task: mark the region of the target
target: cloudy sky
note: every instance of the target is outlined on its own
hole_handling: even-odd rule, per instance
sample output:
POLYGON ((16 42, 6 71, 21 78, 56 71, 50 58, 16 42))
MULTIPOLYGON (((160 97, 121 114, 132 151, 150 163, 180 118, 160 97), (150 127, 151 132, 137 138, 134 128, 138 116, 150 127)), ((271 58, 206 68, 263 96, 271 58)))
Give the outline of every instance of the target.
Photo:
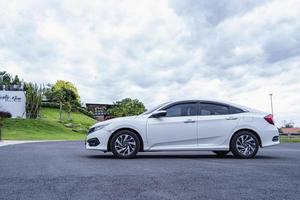
POLYGON ((274 94, 274 114, 279 124, 283 119, 294 120, 300 127, 300 0, 259 1, 245 0, 209 0, 184 0, 165 1, 161 0, 113 1, 80 1, 70 0, 28 1, 0 0, 0 70, 5 70, 12 74, 19 74, 24 80, 40 83, 55 83, 57 79, 69 80, 77 86, 83 102, 109 103, 126 97, 137 98, 144 102, 147 107, 172 99, 201 98, 215 98, 234 102, 270 112, 269 92, 274 94))

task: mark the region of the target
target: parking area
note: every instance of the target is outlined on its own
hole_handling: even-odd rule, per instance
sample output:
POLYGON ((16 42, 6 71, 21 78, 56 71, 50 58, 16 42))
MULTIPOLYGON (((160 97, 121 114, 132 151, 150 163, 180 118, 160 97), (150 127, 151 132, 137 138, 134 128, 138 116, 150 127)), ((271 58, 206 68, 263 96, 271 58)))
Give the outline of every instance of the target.
POLYGON ((128 160, 113 159, 112 154, 85 150, 82 142, 47 142, 43 143, 29 143, 0 147, 0 199, 20 199, 24 200, 43 199, 154 199, 246 199, 294 199, 298 199, 300 195, 300 143, 285 144, 260 150, 255 159, 245 160, 235 159, 231 154, 222 159, 217 157, 211 152, 180 152, 140 153, 137 158, 128 160))

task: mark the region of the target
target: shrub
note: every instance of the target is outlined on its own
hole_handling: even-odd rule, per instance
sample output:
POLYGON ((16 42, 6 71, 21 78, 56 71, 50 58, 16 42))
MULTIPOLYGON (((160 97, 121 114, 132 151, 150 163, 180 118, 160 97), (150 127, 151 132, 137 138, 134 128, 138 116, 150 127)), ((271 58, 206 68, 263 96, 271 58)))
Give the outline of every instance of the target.
POLYGON ((0 118, 11 118, 12 117, 11 113, 3 111, 0 111, 0 118))
POLYGON ((122 117, 127 116, 138 115, 144 112, 145 111, 145 107, 143 103, 137 99, 135 99, 125 98, 120 101, 114 102, 113 106, 107 110, 107 114, 114 117, 122 117))
POLYGON ((3 119, 6 118, 11 118, 12 117, 11 113, 3 111, 0 111, 0 142, 2 139, 2 133, 1 129, 3 125, 3 119))
POLYGON ((86 110, 86 108, 80 107, 76 107, 75 109, 81 113, 88 116, 92 118, 95 118, 93 113, 90 111, 86 110))

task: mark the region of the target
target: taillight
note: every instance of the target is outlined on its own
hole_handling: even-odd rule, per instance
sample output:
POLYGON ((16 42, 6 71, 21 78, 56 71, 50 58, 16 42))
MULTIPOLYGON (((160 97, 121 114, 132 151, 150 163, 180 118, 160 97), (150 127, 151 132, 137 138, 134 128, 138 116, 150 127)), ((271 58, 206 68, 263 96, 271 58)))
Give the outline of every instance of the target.
POLYGON ((264 119, 270 124, 274 125, 273 116, 274 115, 270 114, 264 117, 264 119))

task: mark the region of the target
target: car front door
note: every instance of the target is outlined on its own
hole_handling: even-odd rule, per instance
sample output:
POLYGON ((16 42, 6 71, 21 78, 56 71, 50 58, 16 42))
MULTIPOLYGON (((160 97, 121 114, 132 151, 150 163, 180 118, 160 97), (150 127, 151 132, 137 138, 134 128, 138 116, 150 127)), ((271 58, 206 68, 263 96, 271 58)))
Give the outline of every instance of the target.
POLYGON ((193 147, 197 147, 197 118, 199 102, 194 102, 182 102, 169 105, 159 110, 164 110, 167 112, 166 116, 160 117, 159 118, 149 117, 147 121, 147 136, 148 144, 151 150, 170 150, 183 149, 193 147))
POLYGON ((233 132, 239 121, 239 114, 232 114, 231 110, 231 106, 212 102, 200 102, 200 110, 198 118, 198 147, 208 147, 216 146, 221 147, 223 146, 228 148, 228 144, 225 144, 228 138, 233 132))

